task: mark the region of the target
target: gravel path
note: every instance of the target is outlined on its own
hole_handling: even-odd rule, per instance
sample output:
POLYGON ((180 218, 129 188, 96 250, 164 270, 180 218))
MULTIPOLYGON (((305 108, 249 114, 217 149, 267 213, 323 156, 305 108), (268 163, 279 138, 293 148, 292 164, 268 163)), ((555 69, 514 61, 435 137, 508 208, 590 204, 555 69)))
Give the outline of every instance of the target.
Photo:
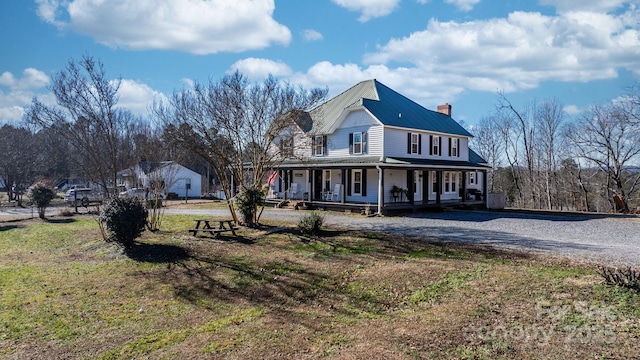
MULTIPOLYGON (((486 245, 522 250, 546 253, 580 259, 599 261, 617 265, 640 266, 640 218, 631 216, 600 216, 479 211, 453 211, 441 213, 423 213, 394 217, 369 217, 350 216, 333 213, 324 213, 326 225, 336 227, 367 230, 451 242, 486 245)), ((278 209, 264 209, 263 218, 294 222, 309 212, 278 209)), ((224 216, 229 214, 227 210, 167 210, 167 213, 183 213, 214 216, 224 216)))
MULTIPOLYGON (((324 213, 326 226, 375 231, 441 241, 486 245, 522 250, 539 252, 587 260, 599 261, 617 265, 640 266, 640 216, 604 216, 547 214, 520 212, 460 211, 452 211, 441 213, 421 213, 395 217, 363 217, 330 212, 324 213)), ((296 223, 300 217, 309 212, 266 208, 262 218, 286 221, 296 223)), ((186 214, 206 216, 228 216, 228 209, 174 209, 168 208, 166 214, 186 214)), ((30 214, 30 209, 4 210, 0 209, 0 221, 7 216, 25 215, 30 214)), ((49 213, 54 214, 59 210, 52 208, 49 213)))

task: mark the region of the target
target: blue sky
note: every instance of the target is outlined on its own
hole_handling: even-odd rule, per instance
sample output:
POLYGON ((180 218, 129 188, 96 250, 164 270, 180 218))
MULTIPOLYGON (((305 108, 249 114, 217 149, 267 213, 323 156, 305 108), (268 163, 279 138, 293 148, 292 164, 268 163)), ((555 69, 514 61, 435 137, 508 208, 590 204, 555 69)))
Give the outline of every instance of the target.
POLYGON ((590 105, 610 101, 624 94, 628 86, 638 82, 640 74, 640 0, 238 0, 5 0, 0 3, 0 124, 20 122, 23 107, 36 95, 45 102, 55 101, 47 89, 52 76, 65 67, 69 60, 89 55, 103 62, 109 75, 123 80, 120 89, 120 105, 129 108, 136 114, 145 115, 149 104, 193 83, 217 79, 237 69, 254 80, 260 80, 270 73, 283 80, 306 87, 328 87, 330 96, 336 95, 360 81, 374 78, 430 109, 445 102, 452 104, 454 118, 471 125, 494 110, 497 91, 503 91, 516 107, 554 97, 563 103, 569 116, 578 114, 590 105))

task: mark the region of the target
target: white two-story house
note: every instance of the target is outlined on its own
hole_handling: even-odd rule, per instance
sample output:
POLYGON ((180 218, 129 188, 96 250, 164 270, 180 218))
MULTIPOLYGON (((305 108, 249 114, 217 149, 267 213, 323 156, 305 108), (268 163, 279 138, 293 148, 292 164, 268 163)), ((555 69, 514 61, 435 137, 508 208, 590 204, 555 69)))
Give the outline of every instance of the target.
POLYGON ((489 167, 483 159, 469 148, 470 133, 451 118, 451 106, 447 104, 438 106, 438 111, 430 111, 374 79, 361 82, 305 114, 301 119, 297 131, 283 135, 280 141, 282 153, 285 158, 270 178, 270 197, 303 200, 317 206, 337 204, 347 207, 362 208, 367 205, 381 213, 388 209, 445 206, 456 204, 482 205, 487 191, 486 172, 489 167))

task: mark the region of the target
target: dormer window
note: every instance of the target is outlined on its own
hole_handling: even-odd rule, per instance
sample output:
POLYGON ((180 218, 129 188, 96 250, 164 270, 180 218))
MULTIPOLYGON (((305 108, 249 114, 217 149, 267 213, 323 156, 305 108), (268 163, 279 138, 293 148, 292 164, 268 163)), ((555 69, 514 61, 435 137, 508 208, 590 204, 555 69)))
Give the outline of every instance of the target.
POLYGON ((356 154, 362 154, 362 133, 360 132, 356 133, 353 133, 353 153, 356 154))
POLYGON ((313 140, 313 146, 312 151, 314 156, 321 156, 325 155, 326 150, 326 136, 318 135, 316 135, 313 140))
POLYGON ((284 138, 280 140, 280 153, 283 158, 292 157, 293 155, 293 137, 288 137, 290 138, 284 138))

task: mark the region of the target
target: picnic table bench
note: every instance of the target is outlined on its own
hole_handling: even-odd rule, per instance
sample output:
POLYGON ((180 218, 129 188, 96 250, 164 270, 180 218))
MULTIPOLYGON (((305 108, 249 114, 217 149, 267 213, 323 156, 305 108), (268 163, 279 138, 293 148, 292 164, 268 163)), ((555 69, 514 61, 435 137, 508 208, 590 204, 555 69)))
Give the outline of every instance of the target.
POLYGON ((224 219, 225 220, 203 219, 196 219, 194 228, 187 230, 195 236, 196 236, 198 232, 207 232, 212 234, 217 237, 220 233, 227 232, 231 232, 235 237, 236 235, 235 230, 239 229, 234 224, 234 220, 230 220, 224 219))

